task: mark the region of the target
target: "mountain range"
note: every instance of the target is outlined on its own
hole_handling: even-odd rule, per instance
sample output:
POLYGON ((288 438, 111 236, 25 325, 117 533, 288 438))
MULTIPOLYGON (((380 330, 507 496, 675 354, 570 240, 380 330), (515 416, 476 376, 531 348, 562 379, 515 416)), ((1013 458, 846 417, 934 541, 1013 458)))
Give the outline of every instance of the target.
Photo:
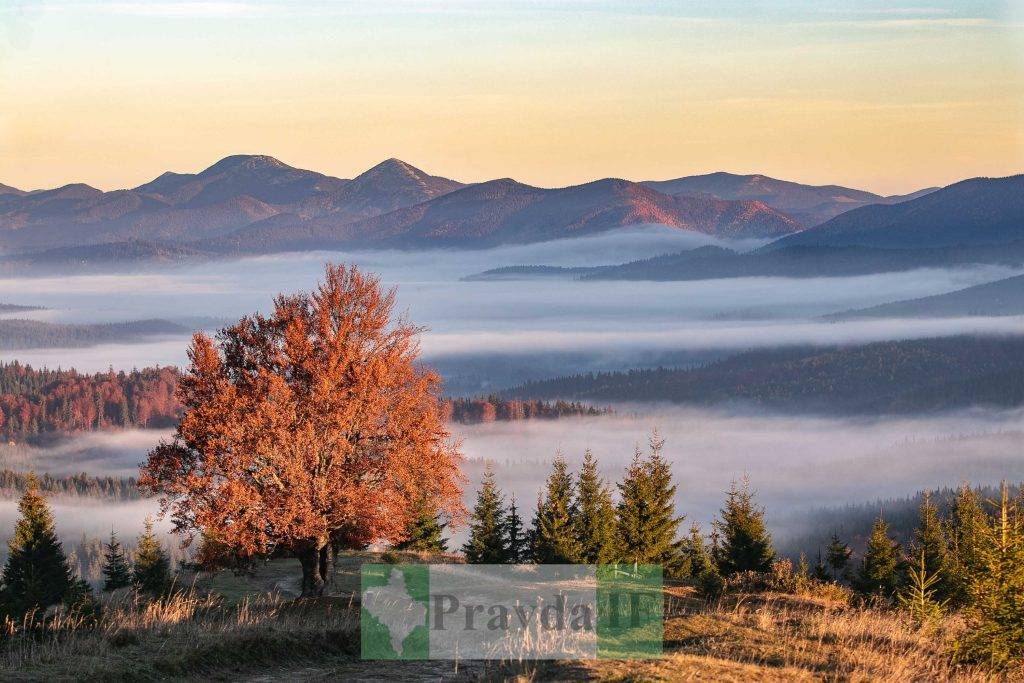
POLYGON ((883 196, 871 192, 834 185, 813 186, 777 179, 762 175, 740 175, 723 172, 706 174, 662 181, 644 181, 644 185, 665 193, 675 195, 704 196, 727 200, 748 200, 759 201, 785 213, 807 227, 813 227, 849 210, 871 204, 893 204, 909 200, 932 192, 939 188, 928 188, 906 195, 883 196))
POLYGON ((795 277, 829 277, 985 264, 1024 267, 1024 174, 1002 178, 978 178, 960 182, 898 204, 867 206, 849 211, 813 228, 787 235, 747 254, 715 245, 616 265, 568 269, 539 265, 504 267, 473 275, 471 279, 512 279, 543 276, 568 276, 586 280, 692 280, 760 276, 795 277))
POLYGON ((0 184, 0 248, 9 254, 133 241, 190 248, 213 253, 259 252, 353 245, 441 245, 474 246, 528 242, 590 234, 628 225, 653 223, 725 238, 776 238, 798 233, 824 216, 872 202, 891 203, 903 199, 835 186, 810 186, 758 176, 738 176, 724 173, 642 183, 610 178, 564 188, 539 188, 505 178, 469 185, 422 171, 398 159, 389 159, 350 180, 292 167, 266 155, 232 155, 196 174, 168 172, 135 188, 105 192, 81 183, 47 190, 26 191, 0 184))
POLYGON ((909 249, 979 245, 997 245, 1024 239, 1024 174, 1000 178, 975 178, 959 182, 910 200, 892 205, 871 205, 851 210, 800 234, 788 236, 769 245, 768 249, 782 249, 795 246, 867 247, 909 249))

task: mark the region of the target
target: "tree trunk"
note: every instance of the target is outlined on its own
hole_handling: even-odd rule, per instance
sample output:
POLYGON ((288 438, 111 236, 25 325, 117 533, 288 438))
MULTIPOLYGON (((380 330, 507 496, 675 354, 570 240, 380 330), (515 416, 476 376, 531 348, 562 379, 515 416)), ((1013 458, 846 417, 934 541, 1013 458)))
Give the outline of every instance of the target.
POLYGON ((329 586, 333 584, 334 566, 334 561, 335 557, 331 544, 327 543, 319 549, 319 572, 325 586, 329 586))
POLYGON ((306 598, 323 596, 325 583, 324 576, 321 570, 321 559, 323 550, 326 544, 320 542, 311 544, 299 552, 298 556, 302 569, 302 590, 301 597, 306 598))

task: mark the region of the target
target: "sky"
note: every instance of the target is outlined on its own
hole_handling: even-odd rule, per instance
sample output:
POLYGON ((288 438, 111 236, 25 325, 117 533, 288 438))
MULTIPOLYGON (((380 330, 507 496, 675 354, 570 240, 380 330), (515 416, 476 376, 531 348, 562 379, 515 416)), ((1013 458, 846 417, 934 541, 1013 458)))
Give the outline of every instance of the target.
POLYGON ((105 190, 139 185, 167 170, 195 172, 232 153, 259 153, 340 177, 351 177, 387 157, 398 157, 428 171, 467 182, 506 176, 541 186, 561 186, 607 176, 658 179, 719 170, 763 174, 809 183, 839 183, 890 195, 979 175, 1000 176, 1024 171, 1024 3, 1009 0, 803 1, 783 0, 630 1, 540 0, 519 2, 410 0, 367 3, 266 0, 115 2, 103 0, 5 0, 0 5, 0 182, 30 189, 83 181, 105 190))

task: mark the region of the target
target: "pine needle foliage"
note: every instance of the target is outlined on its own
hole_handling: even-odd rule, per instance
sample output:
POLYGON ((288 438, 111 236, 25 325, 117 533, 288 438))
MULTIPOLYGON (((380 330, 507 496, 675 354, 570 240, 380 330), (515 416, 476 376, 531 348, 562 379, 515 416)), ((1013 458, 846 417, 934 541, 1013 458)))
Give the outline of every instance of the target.
POLYGON ((846 578, 852 552, 848 545, 840 539, 838 532, 834 532, 831 537, 829 545, 826 548, 826 560, 831 571, 833 581, 838 581, 846 578))
POLYGON ((489 466, 485 473, 469 522, 469 538, 463 547, 467 562, 481 564, 495 564, 507 562, 508 550, 506 542, 505 514, 503 497, 495 482, 492 470, 489 466))
POLYGON ((898 595, 898 602, 911 616, 915 623, 922 627, 935 622, 942 616, 948 603, 948 599, 937 599, 937 587, 940 582, 939 574, 932 574, 928 571, 926 554, 923 550, 919 552, 917 564, 909 570, 907 584, 898 595))
POLYGON ((897 570, 900 560, 900 545, 888 535, 888 525, 881 516, 874 522, 855 582, 855 588, 864 595, 876 595, 891 597, 895 592, 898 582, 897 570))
POLYGON ((44 608, 62 601, 73 587, 75 582, 61 543, 57 535, 52 514, 45 500, 39 492, 38 483, 34 475, 30 475, 26 489, 18 504, 20 517, 15 526, 14 534, 9 543, 9 555, 3 571, 3 599, 5 610, 12 615, 19 616, 33 609, 44 608))
POLYGON ((394 549, 423 552, 438 553, 447 552, 447 541, 443 536, 444 529, 447 525, 434 505, 433 507, 426 496, 421 496, 416 504, 413 516, 406 528, 405 539, 394 545, 394 549))
POLYGON ((722 539, 717 559, 718 568, 725 577, 742 571, 768 572, 775 557, 771 539, 764 520, 764 509, 754 504, 754 494, 750 488, 748 479, 744 477, 739 483, 733 482, 728 492, 725 505, 715 523, 722 539))
POLYGON ((104 561, 101 571, 104 578, 103 591, 108 592, 132 586, 133 580, 132 567, 124 550, 115 533, 112 530, 109 542, 104 545, 104 561))
POLYGON ((527 544, 528 540, 524 531, 524 525, 514 495, 512 495, 505 523, 505 528, 507 555, 507 562, 517 564, 525 562, 529 555, 527 544))
POLYGON ((152 517, 147 517, 144 524, 144 531, 138 540, 133 571, 134 581, 140 590, 156 595, 166 592, 172 580, 170 561, 169 557, 159 541, 154 531, 154 523, 152 517))
POLYGON ((947 567, 947 547, 945 526, 939 516, 937 507, 933 501, 930 493, 926 492, 918 511, 918 524, 914 532, 914 537, 909 554, 913 557, 923 556, 927 575, 935 578, 933 590, 940 599, 945 600, 949 598, 951 592, 949 582, 946 577, 947 567))
POLYGON ((596 459, 588 449, 585 453, 578 479, 577 488, 575 529, 580 551, 580 562, 603 565, 614 562, 617 555, 615 528, 616 522, 611 490, 599 475, 596 459))
POLYGON ((989 518, 982 507, 978 494, 970 487, 964 483, 959 489, 952 508, 948 534, 949 541, 948 564, 948 573, 951 603, 955 606, 963 607, 971 602, 970 590, 973 577, 986 570, 985 546, 989 523, 989 518))
POLYGON ((673 483, 670 465, 662 455, 664 442, 655 431, 649 441, 649 454, 645 459, 638 448, 622 482, 618 484, 620 498, 616 512, 618 532, 619 561, 630 564, 657 564, 670 565, 677 560, 681 548, 677 542, 678 529, 684 518, 676 516, 674 502, 677 486, 673 483))
POLYGON ((543 497, 535 521, 535 530, 531 552, 534 562, 541 564, 570 564, 580 562, 582 558, 582 550, 578 537, 575 523, 577 512, 573 479, 564 456, 557 454, 553 462, 551 473, 548 478, 543 497))
POLYGON ((971 600, 966 611, 969 628, 957 647, 956 658, 963 661, 981 662, 995 669, 1008 669, 1024 664, 1024 525, 1020 504, 1009 499, 1005 482, 1001 485, 1000 500, 994 504, 996 515, 987 528, 985 541, 982 547, 984 570, 972 575, 969 589, 971 600))

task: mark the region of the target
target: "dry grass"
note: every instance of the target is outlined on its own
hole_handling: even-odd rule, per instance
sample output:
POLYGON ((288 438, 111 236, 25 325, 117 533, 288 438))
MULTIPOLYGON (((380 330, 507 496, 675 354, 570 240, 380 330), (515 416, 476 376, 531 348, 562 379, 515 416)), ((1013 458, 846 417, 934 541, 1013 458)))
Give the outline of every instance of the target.
POLYGON ((697 599, 689 587, 666 587, 665 656, 654 661, 591 661, 498 665, 479 662, 366 662, 359 660, 357 586, 354 578, 359 562, 378 559, 361 553, 340 564, 335 585, 344 596, 314 601, 296 601, 266 589, 294 579, 292 563, 273 564, 261 577, 201 577, 197 584, 169 600, 155 603, 132 597, 107 606, 96 628, 81 628, 69 617, 58 618, 52 631, 36 637, 10 637, 0 654, 0 680, 383 680, 609 680, 780 681, 787 680, 868 681, 986 681, 994 678, 981 669, 951 666, 948 646, 964 627, 955 616, 922 631, 898 612, 849 606, 842 590, 801 595, 770 593, 731 596, 711 606, 697 599), (231 600, 204 591, 219 584, 230 590, 231 600))
POLYGON ((349 604, 330 600, 297 602, 274 596, 260 596, 226 607, 218 596, 201 596, 191 589, 155 603, 133 595, 120 604, 107 606, 95 628, 77 628, 56 619, 44 633, 9 638, 0 661, 0 680, 164 680, 170 678, 199 679, 233 679, 239 674, 286 663, 323 662, 333 656, 352 656, 358 652, 358 610, 349 604))
POLYGON ((908 681, 988 681, 996 678, 979 668, 951 666, 948 647, 964 626, 955 616, 922 631, 900 612, 849 606, 844 602, 821 597, 772 594, 731 596, 714 605, 703 605, 684 589, 675 589, 666 597, 665 658, 650 662, 597 662, 576 664, 592 678, 618 680, 770 680, 908 681))

